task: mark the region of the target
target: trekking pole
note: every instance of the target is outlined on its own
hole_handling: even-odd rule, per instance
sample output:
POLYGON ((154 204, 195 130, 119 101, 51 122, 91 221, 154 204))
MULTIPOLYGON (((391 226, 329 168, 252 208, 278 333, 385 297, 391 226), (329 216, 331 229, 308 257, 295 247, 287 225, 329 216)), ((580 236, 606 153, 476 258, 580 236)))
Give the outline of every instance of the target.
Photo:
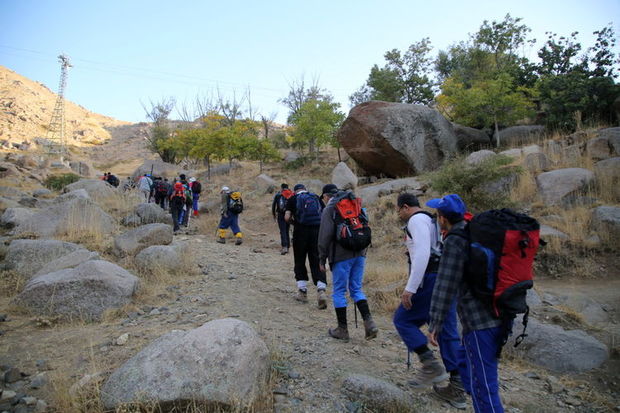
POLYGON ((411 363, 410 352, 407 348, 407 354, 408 352, 407 359, 407 370, 409 370, 411 366, 411 363))
POLYGON ((357 313, 357 309, 355 305, 355 302, 354 304, 354 311, 355 327, 357 330, 358 326, 358 322, 357 313))

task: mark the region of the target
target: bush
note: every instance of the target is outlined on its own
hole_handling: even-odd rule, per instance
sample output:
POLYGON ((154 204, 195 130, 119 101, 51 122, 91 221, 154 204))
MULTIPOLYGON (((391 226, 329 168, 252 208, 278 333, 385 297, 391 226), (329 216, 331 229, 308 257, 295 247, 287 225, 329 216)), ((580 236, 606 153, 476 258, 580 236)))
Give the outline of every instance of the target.
POLYGON ((490 191, 489 185, 510 177, 521 172, 520 168, 510 164, 514 161, 509 157, 499 155, 488 159, 476 165, 468 165, 462 157, 445 163, 440 169, 431 174, 431 185, 434 190, 442 194, 456 193, 463 199, 469 210, 475 213, 483 210, 500 208, 513 206, 508 197, 508 191, 500 190, 490 191))
POLYGON ((308 156, 302 156, 295 160, 296 161, 289 162, 285 164, 285 168, 288 170, 296 170, 302 167, 308 163, 314 160, 315 159, 312 159, 308 156))
POLYGON ((52 190, 61 190, 65 186, 75 182, 79 180, 81 176, 71 173, 66 173, 66 174, 50 176, 45 180, 44 185, 48 188, 52 190))

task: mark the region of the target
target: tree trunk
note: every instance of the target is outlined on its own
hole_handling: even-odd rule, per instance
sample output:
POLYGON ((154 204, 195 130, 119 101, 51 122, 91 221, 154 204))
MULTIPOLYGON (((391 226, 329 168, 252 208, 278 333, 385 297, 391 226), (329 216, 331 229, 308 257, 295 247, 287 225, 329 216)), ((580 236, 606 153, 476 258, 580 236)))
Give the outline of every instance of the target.
POLYGON ((495 134, 496 143, 496 147, 499 148, 500 144, 499 130, 498 125, 497 118, 498 117, 494 116, 495 134))

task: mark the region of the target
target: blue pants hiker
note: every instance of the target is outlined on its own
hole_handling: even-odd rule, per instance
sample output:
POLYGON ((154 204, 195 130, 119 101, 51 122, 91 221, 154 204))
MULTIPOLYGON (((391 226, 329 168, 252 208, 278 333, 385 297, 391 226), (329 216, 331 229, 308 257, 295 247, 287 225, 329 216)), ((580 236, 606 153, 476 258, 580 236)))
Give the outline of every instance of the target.
POLYGON ((284 214, 277 214, 277 221, 279 229, 281 240, 281 247, 290 248, 290 224, 284 220, 284 214))
POLYGON ((241 232, 239 227, 238 220, 239 215, 229 212, 228 211, 227 215, 222 215, 218 227, 220 229, 225 229, 230 228, 234 234, 241 232))
POLYGON ((465 352, 465 367, 461 372, 461 378, 465 389, 471 396, 475 413, 504 413, 499 393, 498 360, 496 356, 502 331, 502 326, 480 330, 474 330, 463 335, 463 341, 465 352))
POLYGON ((361 300, 367 300, 362 290, 362 286, 365 263, 365 257, 361 256, 335 263, 332 268, 333 282, 333 291, 332 295, 334 307, 339 308, 347 306, 346 293, 348 288, 350 296, 355 303, 361 300))
MULTIPOLYGON (((400 304, 394 315, 393 322, 399 334, 411 353, 417 348, 428 344, 427 336, 419 329, 429 322, 430 303, 434 285, 437 277, 437 273, 426 273, 422 285, 411 298, 412 307, 409 311, 400 304)), ((463 353, 457 327, 456 312, 456 300, 446 316, 442 329, 438 337, 438 341, 441 355, 446 371, 450 372, 455 371, 464 366, 463 353)))
POLYGON ((195 193, 193 193, 193 211, 198 211, 198 203, 200 195, 201 194, 195 193))

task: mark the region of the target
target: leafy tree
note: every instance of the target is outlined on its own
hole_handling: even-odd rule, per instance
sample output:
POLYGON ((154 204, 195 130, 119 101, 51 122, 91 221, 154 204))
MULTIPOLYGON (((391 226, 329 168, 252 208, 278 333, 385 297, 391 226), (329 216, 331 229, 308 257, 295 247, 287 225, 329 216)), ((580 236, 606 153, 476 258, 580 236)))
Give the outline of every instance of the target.
POLYGON ((293 127, 292 135, 296 144, 300 145, 307 146, 310 154, 317 152, 320 146, 326 144, 334 144, 335 138, 335 133, 344 120, 344 114, 339 111, 340 104, 331 102, 324 100, 309 100, 302 104, 298 112, 292 116, 290 122, 293 127))
POLYGON ((265 162, 279 160, 280 158, 280 154, 276 148, 268 140, 264 139, 255 139, 248 141, 247 152, 247 158, 250 160, 254 160, 259 162, 260 173, 264 172, 263 171, 263 166, 265 162))
POLYGON ((168 118, 176 103, 174 98, 170 97, 157 102, 149 101, 149 109, 144 103, 142 106, 146 113, 147 118, 153 122, 153 126, 149 132, 147 139, 149 149, 158 154, 164 162, 175 163, 177 158, 175 151, 170 148, 165 142, 171 138, 171 130, 168 124, 168 118))
POLYGON ((285 105, 289 110, 288 122, 290 123, 292 118, 300 111, 303 104, 310 100, 321 100, 332 101, 333 97, 325 90, 320 87, 318 83, 318 79, 313 79, 312 83, 308 86, 307 86, 303 75, 299 80, 291 82, 289 85, 289 92, 287 96, 279 100, 279 102, 285 105))

